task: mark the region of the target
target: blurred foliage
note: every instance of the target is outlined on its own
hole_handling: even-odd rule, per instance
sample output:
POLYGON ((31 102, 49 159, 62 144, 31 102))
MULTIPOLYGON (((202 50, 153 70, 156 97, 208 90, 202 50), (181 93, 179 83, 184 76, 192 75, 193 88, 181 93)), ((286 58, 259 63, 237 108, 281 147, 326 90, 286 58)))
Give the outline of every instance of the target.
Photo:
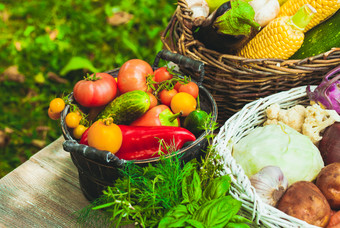
POLYGON ((1 89, 0 104, 0 168, 0 177, 5 175, 26 160, 36 152, 56 139, 61 135, 60 122, 51 120, 46 116, 49 103, 53 98, 65 96, 72 91, 73 86, 77 81, 82 79, 86 72, 95 70, 104 71, 117 68, 130 58, 140 58, 152 63, 157 52, 162 49, 162 43, 160 39, 161 32, 165 29, 176 7, 177 0, 128 0, 124 1, 110 0, 67 0, 61 1, 39 0, 0 0, 0 85, 1 89))

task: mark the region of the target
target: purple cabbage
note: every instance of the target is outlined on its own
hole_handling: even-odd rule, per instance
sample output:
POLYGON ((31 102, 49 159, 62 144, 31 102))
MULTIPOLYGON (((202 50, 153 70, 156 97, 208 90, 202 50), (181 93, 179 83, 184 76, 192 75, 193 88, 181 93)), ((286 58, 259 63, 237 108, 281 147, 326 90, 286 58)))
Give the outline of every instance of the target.
POLYGON ((322 105, 327 109, 335 110, 339 115, 340 113, 340 65, 335 68, 327 73, 322 81, 313 92, 310 90, 310 86, 307 86, 307 94, 310 100, 322 105))

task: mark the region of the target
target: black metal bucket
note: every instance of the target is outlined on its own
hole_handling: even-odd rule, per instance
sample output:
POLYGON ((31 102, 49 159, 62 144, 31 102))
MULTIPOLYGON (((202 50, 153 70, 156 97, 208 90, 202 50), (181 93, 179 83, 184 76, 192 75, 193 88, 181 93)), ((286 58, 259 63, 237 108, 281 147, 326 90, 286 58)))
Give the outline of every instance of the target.
MULTIPOLYGON (((99 197, 107 186, 113 186, 115 181, 119 176, 119 169, 124 167, 127 161, 119 158, 113 154, 107 151, 98 150, 87 145, 79 144, 77 140, 73 139, 65 122, 65 117, 69 111, 70 107, 67 105, 61 115, 61 124, 63 135, 66 140, 63 144, 64 151, 70 152, 72 160, 78 170, 79 176, 80 186, 87 199, 91 201, 99 197)), ((153 64, 153 69, 157 69, 160 59, 173 62, 178 65, 200 73, 200 80, 196 82, 199 87, 200 108, 208 113, 212 114, 212 121, 216 121, 218 112, 216 103, 211 94, 201 85, 204 78, 204 67, 203 63, 178 54, 175 54, 169 51, 163 50, 158 53, 153 64)), ((186 162, 199 156, 202 150, 206 147, 207 141, 206 136, 206 131, 193 142, 179 150, 178 154, 182 154, 181 158, 186 162)), ((153 163, 158 162, 160 158, 153 158, 135 161, 133 163, 143 166, 153 163)), ((110 74, 114 77, 117 77, 119 69, 115 69, 105 72, 110 74)), ((70 102, 75 102, 71 93, 69 97, 70 102)), ((170 153, 167 157, 173 156, 170 153)))

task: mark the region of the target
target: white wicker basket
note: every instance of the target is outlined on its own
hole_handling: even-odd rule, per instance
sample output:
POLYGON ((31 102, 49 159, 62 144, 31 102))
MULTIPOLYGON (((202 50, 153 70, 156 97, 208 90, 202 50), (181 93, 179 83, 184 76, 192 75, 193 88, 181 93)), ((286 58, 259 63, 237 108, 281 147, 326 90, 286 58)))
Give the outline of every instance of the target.
MULTIPOLYGON (((265 121, 265 116, 264 112, 267 107, 274 103, 278 103, 283 108, 287 108, 299 104, 308 104, 308 98, 306 94, 306 86, 302 86, 290 90, 271 95, 265 98, 261 98, 245 105, 242 110, 239 111, 226 121, 215 138, 213 143, 216 147, 217 152, 221 155, 224 168, 223 175, 229 174, 232 179, 232 185, 230 191, 231 195, 242 202, 242 209, 243 215, 254 222, 254 226, 265 227, 315 227, 303 221, 288 215, 277 209, 261 201, 255 190, 251 185, 249 179, 245 174, 241 166, 238 165, 232 156, 232 151, 233 145, 237 143, 240 139, 247 135, 251 130, 260 125, 265 121)), ((317 86, 311 86, 312 91, 317 86)))

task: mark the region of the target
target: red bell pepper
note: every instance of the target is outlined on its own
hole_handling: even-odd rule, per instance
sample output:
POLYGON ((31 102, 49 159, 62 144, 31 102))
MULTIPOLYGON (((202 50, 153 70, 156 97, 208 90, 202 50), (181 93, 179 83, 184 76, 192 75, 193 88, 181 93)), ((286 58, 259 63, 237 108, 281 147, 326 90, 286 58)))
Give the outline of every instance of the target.
POLYGON ((123 133, 123 142, 121 147, 117 153, 115 154, 118 158, 128 160, 137 160, 146 159, 159 156, 160 149, 164 153, 169 153, 164 146, 170 146, 174 149, 170 152, 179 150, 186 142, 191 141, 195 141, 196 137, 189 131, 185 129, 180 127, 166 126, 149 126, 145 127, 141 126, 133 126, 119 125, 123 133), (160 144, 160 140, 163 140, 164 144, 160 144))
POLYGON ((88 145, 88 132, 90 128, 89 126, 83 133, 81 138, 79 142, 81 144, 88 145))
MULTIPOLYGON (((118 125, 122 131, 123 137, 123 141, 121 147, 117 153, 114 153, 118 158, 128 160, 137 160, 146 159, 159 156, 159 151, 162 151, 164 153, 169 153, 164 146, 171 146, 172 150, 170 152, 178 150, 182 148, 185 143, 191 141, 195 141, 196 137, 191 132, 186 129, 181 127, 167 126, 136 126, 118 125), (160 140, 163 140, 164 144, 160 144, 160 140)), ((85 131, 80 141, 80 143, 87 145, 87 131, 85 131)))
POLYGON ((178 117, 182 115, 182 113, 178 113, 174 114, 170 109, 168 106, 162 104, 154 107, 149 110, 139 118, 131 123, 130 125, 133 126, 176 126, 176 127, 180 126, 180 121, 178 117))

